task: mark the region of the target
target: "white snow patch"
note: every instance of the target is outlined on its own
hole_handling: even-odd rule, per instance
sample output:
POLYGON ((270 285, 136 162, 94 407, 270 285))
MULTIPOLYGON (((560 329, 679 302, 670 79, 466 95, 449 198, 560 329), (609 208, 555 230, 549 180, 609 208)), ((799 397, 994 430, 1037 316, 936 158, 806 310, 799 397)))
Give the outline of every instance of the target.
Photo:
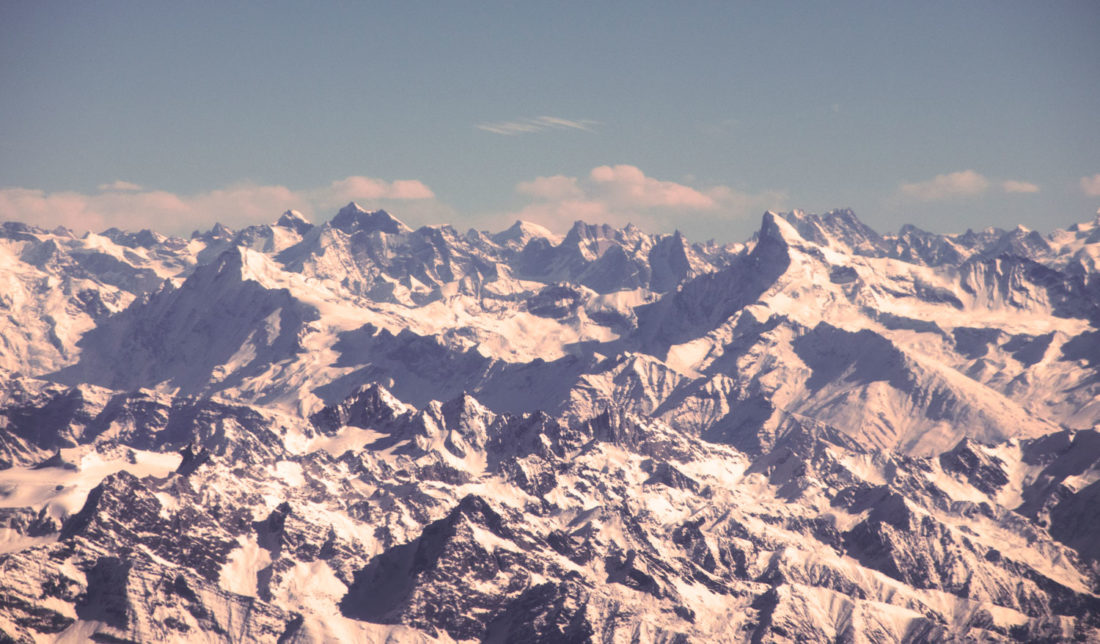
POLYGON ((221 570, 219 580, 219 587, 226 591, 253 597, 257 597, 257 576, 259 571, 271 564, 270 552, 259 546, 255 535, 247 535, 238 538, 239 547, 231 552, 221 570))

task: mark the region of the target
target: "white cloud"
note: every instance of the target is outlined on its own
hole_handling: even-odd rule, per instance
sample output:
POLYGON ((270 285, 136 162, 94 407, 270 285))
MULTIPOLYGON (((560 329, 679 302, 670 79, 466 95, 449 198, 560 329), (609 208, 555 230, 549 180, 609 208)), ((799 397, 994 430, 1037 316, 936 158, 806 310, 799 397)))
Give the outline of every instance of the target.
POLYGON ((671 181, 664 181, 645 176, 639 168, 629 165, 607 166, 595 167, 589 174, 590 184, 598 197, 614 207, 632 209, 665 208, 677 208, 687 210, 711 210, 717 208, 717 202, 711 197, 691 187, 671 181))
POLYGON ((930 180, 912 183, 905 183, 900 186, 899 191, 902 196, 921 201, 937 201, 957 198, 978 196, 986 191, 990 184, 989 180, 979 173, 972 170, 965 170, 958 172, 938 175, 930 180))
POLYGON ((563 200, 584 198, 583 190, 579 187, 577 178, 560 175, 556 175, 548 177, 538 177, 532 181, 519 183, 516 188, 517 192, 541 199, 552 200, 563 200))
POLYGON ((1092 197, 1100 196, 1100 172, 1090 177, 1082 177, 1080 180, 1080 186, 1085 195, 1092 197))
POLYGON ((332 182, 329 186, 304 192, 305 197, 322 208, 341 206, 351 201, 403 200, 432 199, 435 195, 426 185, 417 180, 399 180, 391 182, 364 176, 354 176, 332 182))
POLYGON ((98 185, 98 190, 103 191, 119 191, 124 192, 135 191, 139 191, 143 188, 139 185, 131 182, 121 180, 117 180, 111 183, 98 185))
POLYGON ((1002 182, 1001 187, 1007 193, 1033 194, 1040 192, 1040 187, 1036 184, 1024 181, 1008 180, 1002 182))
POLYGON ((534 222, 558 231, 564 230, 576 220, 607 223, 617 226, 633 223, 647 230, 665 230, 670 220, 697 222, 705 218, 716 223, 733 218, 755 216, 767 209, 781 208, 788 198, 781 190, 752 193, 739 191, 727 186, 700 188, 647 176, 639 168, 629 165, 604 166, 593 168, 587 176, 582 178, 556 175, 519 183, 516 187, 517 192, 531 197, 532 201, 516 212, 509 213, 488 224, 499 227, 517 218, 534 222))
MULTIPOLYGON (((911 183, 903 183, 899 188, 898 193, 901 197, 912 200, 929 202, 979 196, 987 192, 993 184, 991 180, 974 170, 965 170, 946 174, 941 174, 929 180, 911 183)), ((1040 186, 1031 182, 1016 180, 1005 180, 997 183, 997 187, 1006 194, 1032 194, 1040 192, 1040 186)))
POLYGON ((207 229, 217 221, 233 228, 273 221, 286 209, 296 209, 309 216, 329 216, 337 208, 351 201, 358 201, 365 207, 381 207, 394 202, 419 203, 434 201, 434 194, 425 184, 415 180, 386 181, 370 177, 352 176, 315 189, 294 190, 284 186, 241 183, 226 188, 186 195, 157 190, 148 190, 127 182, 105 183, 95 195, 71 191, 52 192, 22 188, 0 188, 0 221, 16 220, 48 228, 64 226, 79 232, 88 230, 99 231, 114 227, 132 230, 148 228, 167 233, 187 235, 193 229, 207 229))
POLYGON ((508 135, 526 134, 548 130, 573 130, 592 131, 593 126, 597 125, 596 121, 585 119, 573 120, 550 116, 540 116, 533 118, 526 118, 510 121, 479 123, 475 127, 495 134, 508 135))

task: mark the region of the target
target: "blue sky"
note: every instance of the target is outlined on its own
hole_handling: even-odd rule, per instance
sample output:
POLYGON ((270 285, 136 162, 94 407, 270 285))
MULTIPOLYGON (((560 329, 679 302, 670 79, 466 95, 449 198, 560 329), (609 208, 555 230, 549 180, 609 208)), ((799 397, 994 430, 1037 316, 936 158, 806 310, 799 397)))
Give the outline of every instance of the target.
POLYGON ((322 221, 349 198, 388 209, 412 224, 443 223, 496 229, 521 216, 560 230, 579 217, 732 242, 750 236, 765 208, 822 211, 846 206, 879 231, 894 231, 906 221, 939 232, 1021 224, 1044 231, 1094 217, 1100 202, 1100 10, 1098 2, 570 3, 212 3, 8 2, 0 3, 0 218, 85 229, 148 226, 183 235, 219 220, 234 226, 273 220, 290 206, 322 221))

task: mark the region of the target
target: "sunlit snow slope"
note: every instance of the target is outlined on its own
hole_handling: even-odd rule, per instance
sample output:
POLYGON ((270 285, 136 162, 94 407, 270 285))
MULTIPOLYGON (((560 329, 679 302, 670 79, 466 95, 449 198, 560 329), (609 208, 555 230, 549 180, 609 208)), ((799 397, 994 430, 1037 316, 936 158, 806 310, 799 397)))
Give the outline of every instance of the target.
POLYGON ((562 237, 524 221, 497 233, 437 226, 412 229, 389 213, 349 205, 322 225, 289 211, 271 225, 197 232, 188 240, 114 229, 84 236, 15 223, 0 225, 0 637, 23 641, 799 641, 1064 640, 1100 638, 1100 334, 1100 219, 1044 235, 1021 228, 939 235, 908 226, 893 236, 876 233, 849 212, 764 214, 758 234, 743 244, 720 245, 578 222, 562 237))

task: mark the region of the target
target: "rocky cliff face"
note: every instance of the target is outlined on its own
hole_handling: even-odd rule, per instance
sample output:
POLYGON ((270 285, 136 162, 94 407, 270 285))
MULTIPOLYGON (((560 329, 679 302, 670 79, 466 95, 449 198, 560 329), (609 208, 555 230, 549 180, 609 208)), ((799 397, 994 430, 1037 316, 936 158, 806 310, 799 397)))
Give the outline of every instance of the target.
POLYGON ((938 235, 907 227, 898 235, 879 235, 848 212, 765 214, 759 234, 743 246, 697 246, 681 238, 578 223, 563 239, 526 223, 495 234, 436 227, 412 230, 390 215, 350 206, 319 227, 290 212, 273 225, 196 234, 190 241, 113 230, 81 238, 9 223, 2 228, 0 266, 8 315, 0 336, 0 639, 19 641, 900 641, 1088 641, 1100 638, 1100 551, 1096 546, 1100 481, 1097 223, 1044 235, 1024 230, 938 235))

